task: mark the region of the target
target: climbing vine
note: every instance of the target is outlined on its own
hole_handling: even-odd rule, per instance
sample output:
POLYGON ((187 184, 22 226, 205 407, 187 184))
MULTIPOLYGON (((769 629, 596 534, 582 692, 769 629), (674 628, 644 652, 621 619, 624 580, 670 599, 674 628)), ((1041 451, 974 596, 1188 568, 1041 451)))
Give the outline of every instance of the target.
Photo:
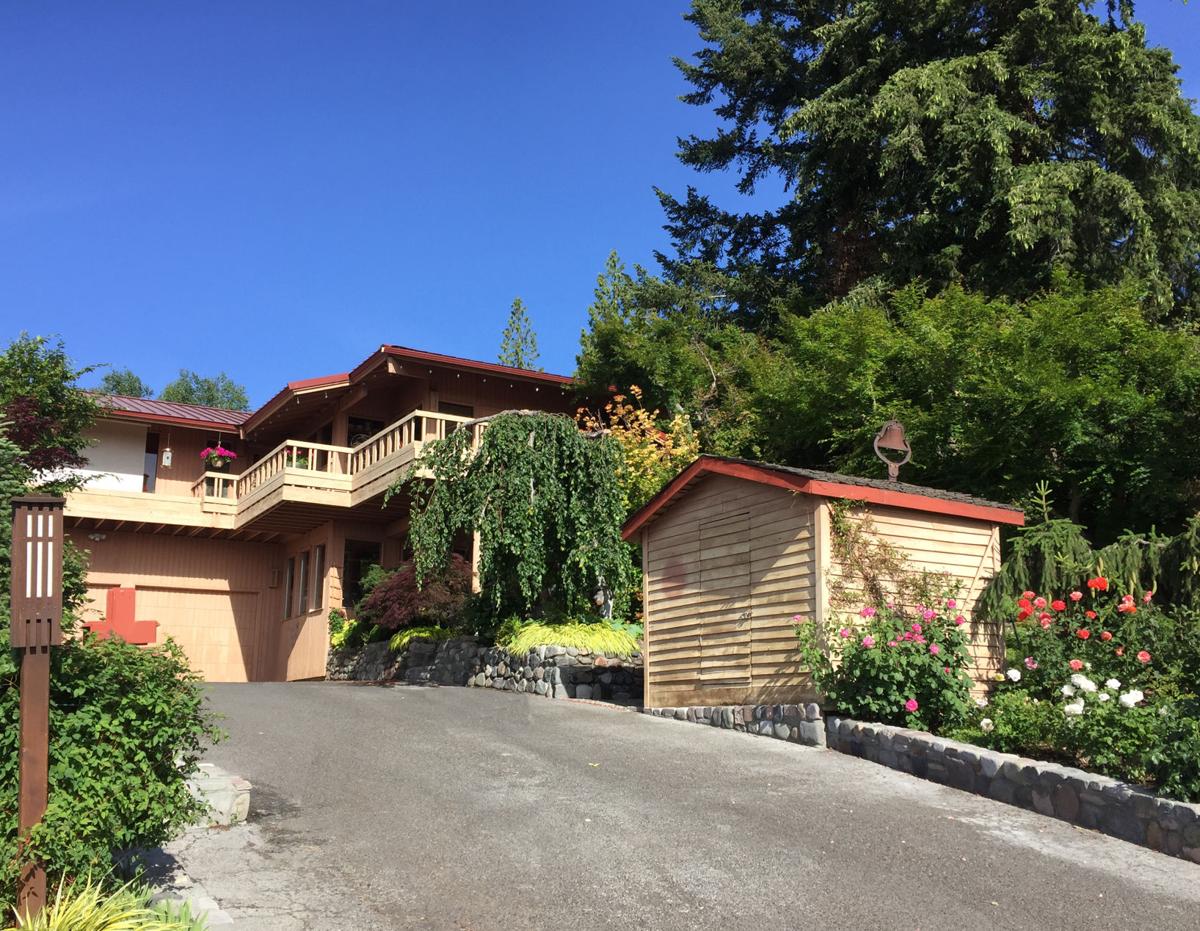
POLYGON ((878 535, 869 513, 854 514, 862 506, 852 500, 838 499, 830 501, 830 537, 836 571, 827 572, 830 607, 836 611, 857 611, 865 605, 881 608, 891 603, 903 608, 919 604, 932 605, 937 597, 956 594, 948 574, 913 570, 904 551, 878 535))
POLYGON ((476 450, 472 446, 472 429, 463 429, 427 446, 408 474, 389 490, 389 496, 404 491, 412 498, 410 536, 417 576, 422 582, 445 572, 455 542, 470 533, 479 533, 479 581, 485 597, 495 611, 513 610, 542 615, 555 613, 578 614, 588 611, 598 591, 606 590, 612 599, 614 617, 627 611, 633 572, 620 531, 624 517, 622 489, 618 481, 622 463, 622 448, 609 437, 587 438, 568 417, 544 413, 508 412, 489 419, 476 450))

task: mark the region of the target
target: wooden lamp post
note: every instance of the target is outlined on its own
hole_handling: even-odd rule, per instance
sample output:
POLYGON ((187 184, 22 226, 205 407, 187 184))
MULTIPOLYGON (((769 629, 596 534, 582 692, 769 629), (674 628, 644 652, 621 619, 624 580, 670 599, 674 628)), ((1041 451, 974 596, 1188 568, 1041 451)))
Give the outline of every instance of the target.
MULTIPOLYGON (((46 811, 48 795, 50 647, 61 645, 63 530, 64 498, 46 495, 30 495, 13 499, 11 610, 11 646, 20 653, 19 838, 23 845, 46 811)), ((46 900, 46 875, 41 863, 29 862, 23 865, 18 879, 17 912, 30 918, 40 911, 46 900)))

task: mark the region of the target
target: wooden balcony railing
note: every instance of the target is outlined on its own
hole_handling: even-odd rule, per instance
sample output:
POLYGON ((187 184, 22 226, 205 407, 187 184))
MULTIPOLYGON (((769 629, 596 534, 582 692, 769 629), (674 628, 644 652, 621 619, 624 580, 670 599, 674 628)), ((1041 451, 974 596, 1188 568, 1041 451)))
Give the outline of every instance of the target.
POLYGON ((281 477, 289 477, 298 484, 306 484, 306 478, 333 475, 348 475, 348 460, 350 452, 349 448, 292 440, 286 440, 246 470, 238 479, 236 486, 236 497, 240 500, 281 477))
POLYGON ((236 482, 240 476, 230 474, 207 471, 192 486, 192 496, 203 499, 210 499, 214 498, 230 501, 236 500, 236 482))
POLYGON ((350 454, 350 471, 352 475, 358 474, 398 453, 405 448, 420 443, 443 439, 463 424, 470 423, 472 418, 417 410, 395 422, 352 450, 350 454))

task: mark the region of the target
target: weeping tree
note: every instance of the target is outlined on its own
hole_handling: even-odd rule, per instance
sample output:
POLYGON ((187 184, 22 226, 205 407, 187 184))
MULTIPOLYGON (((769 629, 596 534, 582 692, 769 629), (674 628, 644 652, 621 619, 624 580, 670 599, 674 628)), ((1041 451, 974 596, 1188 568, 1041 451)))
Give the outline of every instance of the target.
POLYGON ((417 463, 388 493, 406 492, 412 497, 410 538, 418 580, 424 582, 446 572, 455 540, 473 532, 479 535, 479 580, 484 596, 494 611, 577 615, 589 611, 600 591, 611 597, 614 617, 626 612, 634 580, 633 568, 620 533, 624 515, 622 490, 618 478, 622 461, 621 446, 609 437, 586 437, 568 417, 544 413, 509 412, 490 418, 477 450, 472 448, 472 430, 464 429, 426 447, 417 463))

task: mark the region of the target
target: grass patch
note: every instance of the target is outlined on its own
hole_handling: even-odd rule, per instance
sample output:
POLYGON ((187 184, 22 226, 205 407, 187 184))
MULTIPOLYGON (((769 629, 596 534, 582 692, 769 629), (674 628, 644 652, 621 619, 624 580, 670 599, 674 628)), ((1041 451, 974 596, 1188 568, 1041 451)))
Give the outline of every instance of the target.
POLYGON ((411 627, 402 629, 389 639, 389 649, 395 652, 403 650, 414 640, 440 641, 450 639, 455 635, 453 631, 445 628, 434 626, 426 626, 422 627, 411 627))
POLYGON ((576 623, 552 624, 530 623, 503 634, 497 639, 497 646, 513 654, 527 653, 538 646, 549 645, 575 648, 579 650, 627 657, 641 649, 638 642, 627 630, 620 630, 603 623, 576 623))

